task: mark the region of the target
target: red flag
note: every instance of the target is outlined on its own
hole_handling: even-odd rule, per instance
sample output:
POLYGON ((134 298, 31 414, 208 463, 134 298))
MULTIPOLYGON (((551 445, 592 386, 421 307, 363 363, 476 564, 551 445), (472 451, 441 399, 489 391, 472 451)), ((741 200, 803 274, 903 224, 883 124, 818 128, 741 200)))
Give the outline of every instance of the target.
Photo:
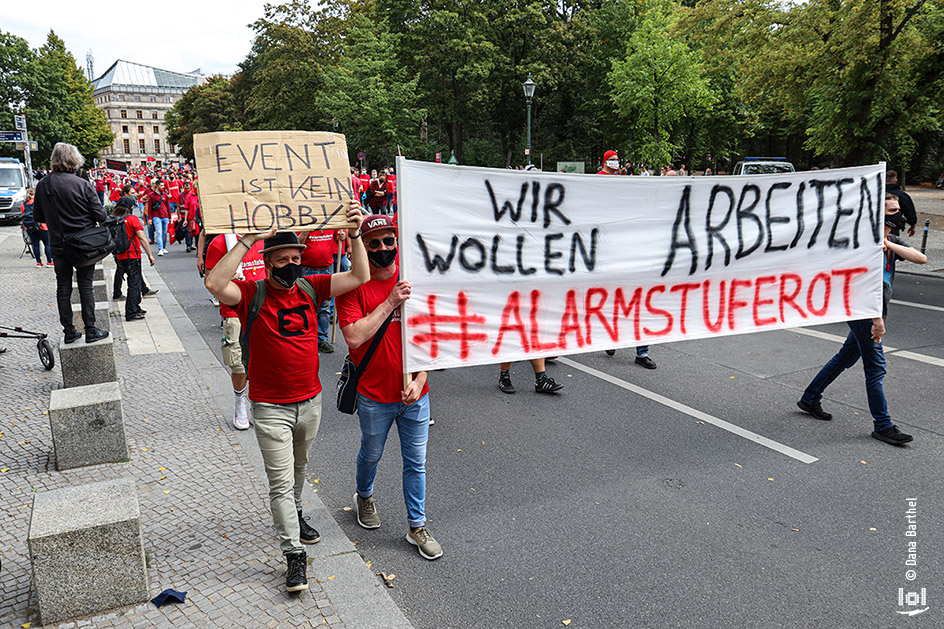
POLYGON ((146 161, 151 162, 153 162, 157 160, 153 157, 149 156, 146 159, 146 161))

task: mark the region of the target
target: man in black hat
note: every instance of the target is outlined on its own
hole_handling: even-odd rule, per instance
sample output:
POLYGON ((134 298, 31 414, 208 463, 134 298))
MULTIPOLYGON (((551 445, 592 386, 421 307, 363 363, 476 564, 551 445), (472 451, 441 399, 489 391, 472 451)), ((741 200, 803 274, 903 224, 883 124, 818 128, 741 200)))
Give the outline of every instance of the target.
POLYGON ((303 520, 301 498, 310 447, 320 425, 322 388, 318 376, 317 308, 323 301, 357 288, 370 279, 367 256, 360 237, 361 211, 358 201, 350 201, 346 218, 356 226, 348 229, 352 266, 350 271, 338 274, 301 276, 301 254, 304 247, 295 233, 270 231, 264 235, 247 234, 207 273, 205 284, 209 291, 237 313, 249 349, 248 368, 249 392, 256 435, 264 461, 269 485, 270 504, 282 551, 288 563, 286 589, 291 592, 308 589, 306 554, 302 545, 320 541, 319 533, 303 520), (262 252, 266 273, 266 280, 234 280, 233 276, 244 256, 261 237, 265 239, 262 252), (265 290, 265 297, 249 328, 249 309, 257 290, 265 290))

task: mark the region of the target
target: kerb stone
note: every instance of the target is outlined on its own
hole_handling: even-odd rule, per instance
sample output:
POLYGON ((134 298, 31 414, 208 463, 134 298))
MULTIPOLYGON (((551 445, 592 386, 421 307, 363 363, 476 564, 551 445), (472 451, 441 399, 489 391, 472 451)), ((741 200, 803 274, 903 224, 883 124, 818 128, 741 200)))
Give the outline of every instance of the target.
MULTIPOLYGON (((96 302, 108 302, 108 295, 105 280, 94 280, 92 282, 94 298, 96 302)), ((80 304, 80 299, 79 291, 77 285, 73 284, 72 288, 71 301, 72 304, 80 304)))
POLYGON ((120 391, 118 381, 51 391, 49 417, 58 470, 115 462, 128 458, 129 454, 124 427, 120 391))
POLYGON ((148 601, 149 593, 139 509, 133 479, 118 479, 38 493, 34 498, 28 536, 28 543, 40 619, 43 624, 58 623, 80 616, 98 613, 118 607, 148 601))
MULTIPOLYGON (((100 329, 110 331, 109 310, 109 306, 108 302, 95 302, 95 326, 100 329)), ((76 329, 80 329, 84 330, 84 323, 81 314, 81 303, 76 303, 72 305, 73 315, 73 319, 76 329)))
POLYGON ((101 264, 97 264, 94 269, 93 274, 93 281, 105 280, 104 269, 101 264))
POLYGON ((60 339, 59 347, 60 363, 62 370, 64 386, 67 388, 118 381, 114 351, 114 339, 111 335, 105 339, 92 343, 86 343, 84 337, 70 344, 66 344, 60 339))

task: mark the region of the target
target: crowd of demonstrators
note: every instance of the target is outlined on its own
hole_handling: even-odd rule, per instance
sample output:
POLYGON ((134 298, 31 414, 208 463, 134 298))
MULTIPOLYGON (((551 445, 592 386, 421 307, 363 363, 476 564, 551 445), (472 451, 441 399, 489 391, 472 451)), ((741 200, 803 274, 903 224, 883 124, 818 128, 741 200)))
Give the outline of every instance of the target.
POLYGON ((392 215, 396 213, 397 205, 397 187, 395 171, 392 167, 385 168, 379 171, 375 169, 371 170, 369 175, 366 170, 351 167, 353 192, 354 196, 359 199, 364 207, 375 214, 392 215))
POLYGON ((846 322, 851 329, 841 349, 825 365, 806 388, 796 406, 819 420, 832 420, 832 415, 824 410, 821 403, 824 391, 843 371, 851 367, 862 358, 869 409, 873 419, 872 437, 890 444, 900 446, 912 441, 913 437, 900 431, 889 416, 884 388, 884 377, 886 373, 886 363, 881 342, 886 331, 885 322, 892 293, 896 261, 902 259, 919 264, 927 263, 927 257, 916 249, 910 247, 892 232, 902 226, 907 217, 901 217, 899 197, 892 190, 885 194, 885 238, 883 246, 885 260, 883 276, 883 313, 881 317, 846 322))
POLYGON ((218 300, 236 312, 243 332, 249 391, 255 432, 264 462, 269 486, 270 505, 282 552, 287 562, 286 590, 291 591, 307 590, 307 556, 302 545, 319 542, 321 535, 304 520, 301 499, 310 448, 320 424, 322 389, 319 374, 317 327, 310 316, 324 300, 349 292, 369 280, 367 256, 360 238, 362 216, 358 202, 351 201, 346 218, 356 226, 348 229, 352 263, 351 271, 329 275, 302 275, 302 252, 305 247, 292 232, 244 235, 206 274, 205 285, 218 300), (240 264, 259 239, 263 241, 262 255, 266 276, 264 280, 234 279, 240 264))
POLYGON ((34 222, 47 225, 57 282, 56 298, 65 343, 72 343, 83 335, 74 328, 71 300, 73 275, 75 275, 80 296, 81 310, 87 343, 98 341, 109 336, 107 331, 96 328, 94 291, 92 286, 94 265, 79 266, 66 245, 66 238, 84 229, 106 220, 105 210, 96 193, 94 187, 77 175, 84 163, 84 158, 74 145, 59 142, 55 145, 50 157, 51 174, 43 178, 37 185, 33 208, 34 222))
MULTIPOLYGON (((299 240, 305 247, 302 253, 302 260, 303 272, 307 275, 329 275, 338 271, 345 271, 349 269, 348 259, 344 251, 345 234, 343 230, 317 230, 308 232, 302 232, 298 234, 299 240)), ((323 302, 317 309, 318 341, 318 351, 325 353, 331 353, 335 350, 329 339, 329 335, 334 315, 334 299, 330 299, 323 302)))

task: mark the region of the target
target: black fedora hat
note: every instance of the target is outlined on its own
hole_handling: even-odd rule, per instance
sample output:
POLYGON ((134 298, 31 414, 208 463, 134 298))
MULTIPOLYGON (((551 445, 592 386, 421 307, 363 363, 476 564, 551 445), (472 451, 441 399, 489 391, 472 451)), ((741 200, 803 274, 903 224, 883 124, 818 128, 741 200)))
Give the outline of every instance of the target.
POLYGON ((296 234, 292 232, 279 232, 272 237, 264 240, 264 247, 261 252, 263 254, 280 249, 287 248, 293 248, 304 249, 306 246, 300 243, 296 234))

